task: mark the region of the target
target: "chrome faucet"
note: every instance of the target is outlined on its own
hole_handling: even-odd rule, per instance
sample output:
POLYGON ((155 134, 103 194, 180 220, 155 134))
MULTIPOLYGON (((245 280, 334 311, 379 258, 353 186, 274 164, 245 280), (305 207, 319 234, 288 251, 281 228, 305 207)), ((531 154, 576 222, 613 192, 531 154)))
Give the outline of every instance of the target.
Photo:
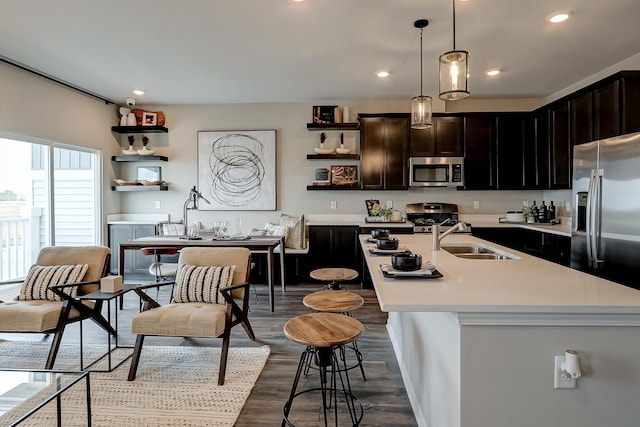
POLYGON ((456 231, 467 231, 468 228, 465 222, 461 221, 457 223, 448 230, 440 234, 440 226, 444 225, 450 221, 450 219, 448 219, 439 224, 434 224, 432 227, 432 250, 437 251, 441 249, 440 244, 441 240, 450 234, 456 231))

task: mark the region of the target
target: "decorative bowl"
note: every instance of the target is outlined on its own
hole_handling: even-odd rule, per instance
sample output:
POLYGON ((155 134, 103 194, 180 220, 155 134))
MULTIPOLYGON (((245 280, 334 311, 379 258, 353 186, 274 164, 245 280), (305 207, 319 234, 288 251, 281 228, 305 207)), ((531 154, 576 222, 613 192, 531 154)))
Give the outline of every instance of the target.
POLYGON ((333 148, 314 148, 315 152, 319 154, 331 154, 336 150, 333 148))
POLYGON ((351 150, 350 148, 344 148, 339 147, 335 149, 338 154, 349 154, 351 150))
POLYGON ((525 217, 522 211, 507 211, 506 216, 507 221, 510 222, 523 222, 525 221, 525 217))
POLYGON ((376 239, 387 238, 390 236, 390 230, 386 229, 372 229, 371 234, 372 238, 376 239))
POLYGON ((392 267, 397 270, 406 271, 412 271, 420 269, 422 266, 422 256, 419 254, 415 254, 400 254, 392 255, 391 259, 392 261, 392 267))
POLYGON ((378 249, 387 250, 393 250, 398 249, 399 241, 397 238, 393 237, 389 237, 387 238, 381 238, 377 239, 376 243, 378 249))

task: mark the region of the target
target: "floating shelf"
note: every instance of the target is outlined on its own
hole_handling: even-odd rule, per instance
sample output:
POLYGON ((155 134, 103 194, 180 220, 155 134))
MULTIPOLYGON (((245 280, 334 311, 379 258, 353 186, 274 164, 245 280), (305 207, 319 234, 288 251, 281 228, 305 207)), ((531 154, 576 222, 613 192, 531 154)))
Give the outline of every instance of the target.
POLYGON ((163 185, 150 186, 142 185, 125 185, 123 186, 111 186, 112 191, 129 192, 152 191, 167 191, 169 186, 163 185))
POLYGON ((360 185, 324 185, 316 186, 310 185, 312 186, 307 186, 307 190, 310 191, 336 190, 359 190, 361 189, 360 185))
POLYGON ((112 156, 111 160, 117 162, 133 162, 154 161, 168 161, 168 157, 159 155, 124 155, 122 156, 112 156))
POLYGON ((310 131, 335 130, 360 130, 360 122, 352 122, 350 123, 307 123, 307 129, 310 131))
POLYGON ((329 159, 333 159, 354 160, 360 160, 360 154, 307 154, 307 160, 329 159))
POLYGON ((121 134, 144 133, 168 133, 168 129, 163 126, 112 126, 111 128, 112 132, 121 134))

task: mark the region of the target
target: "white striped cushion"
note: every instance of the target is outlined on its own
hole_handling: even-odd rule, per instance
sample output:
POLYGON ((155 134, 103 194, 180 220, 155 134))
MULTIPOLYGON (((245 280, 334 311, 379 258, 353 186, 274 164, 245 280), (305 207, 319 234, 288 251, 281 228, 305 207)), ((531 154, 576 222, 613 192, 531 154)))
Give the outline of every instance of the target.
POLYGON ((197 302, 219 304, 226 304, 223 295, 219 293, 219 288, 229 286, 232 282, 235 265, 229 266, 204 266, 182 265, 177 274, 173 294, 173 302, 180 303, 197 302))
MULTIPOLYGON (((49 266, 33 265, 30 269, 23 283, 20 293, 15 299, 24 301, 29 300, 38 300, 61 301, 60 297, 47 288, 51 286, 77 283, 82 281, 88 269, 88 264, 79 264, 77 265, 55 265, 49 266)), ((77 287, 65 288, 64 292, 74 298, 77 294, 77 287)))

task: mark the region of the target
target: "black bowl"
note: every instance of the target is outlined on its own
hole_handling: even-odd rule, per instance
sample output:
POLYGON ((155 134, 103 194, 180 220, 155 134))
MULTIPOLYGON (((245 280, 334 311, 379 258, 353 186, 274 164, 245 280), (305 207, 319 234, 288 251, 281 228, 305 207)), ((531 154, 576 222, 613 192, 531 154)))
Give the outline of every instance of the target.
POLYGON ((392 263, 392 267, 397 270, 408 271, 412 271, 420 269, 422 266, 422 256, 419 254, 397 254, 391 256, 392 263))
POLYGON ((384 238, 388 238, 390 235, 390 230, 386 229, 372 229, 371 234, 372 238, 377 239, 384 238))
POLYGON ((399 240, 397 238, 393 237, 390 237, 386 238, 378 238, 376 242, 377 246, 378 249, 389 250, 393 250, 397 249, 399 244, 399 240))

